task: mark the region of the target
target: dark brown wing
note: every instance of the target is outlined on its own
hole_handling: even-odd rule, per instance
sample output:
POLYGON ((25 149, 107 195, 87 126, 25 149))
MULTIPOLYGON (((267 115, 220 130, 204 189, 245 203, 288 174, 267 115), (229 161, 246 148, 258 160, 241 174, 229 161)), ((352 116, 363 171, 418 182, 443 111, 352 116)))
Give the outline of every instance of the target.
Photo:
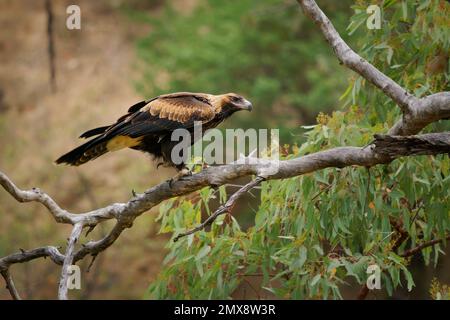
POLYGON ((180 92, 158 96, 149 100, 140 101, 128 109, 128 113, 120 117, 114 125, 101 127, 89 130, 80 135, 80 138, 87 138, 92 136, 114 132, 120 128, 124 129, 125 123, 128 127, 127 132, 133 131, 132 124, 139 128, 140 133, 145 126, 146 128, 145 132, 148 133, 162 129, 173 130, 177 128, 188 128, 193 126, 194 121, 198 121, 205 123, 213 119, 216 114, 208 98, 208 95, 199 93, 180 92))
POLYGON ((158 97, 149 101, 145 104, 137 104, 129 109, 129 114, 120 118, 117 123, 108 129, 105 134, 111 133, 129 135, 135 137, 155 133, 159 133, 162 131, 171 131, 180 128, 189 128, 193 127, 195 120, 204 123, 211 121, 216 115, 212 106, 206 96, 202 96, 198 94, 184 93, 178 93, 158 97))
POLYGON ((209 101, 208 95, 187 93, 177 93, 168 95, 160 96, 150 100, 140 102, 129 108, 129 113, 119 118, 116 123, 110 126, 91 129, 80 136, 87 137, 96 136, 84 144, 62 156, 55 161, 58 163, 65 163, 73 165, 79 165, 91 160, 109 151, 113 151, 128 147, 137 147, 144 137, 148 135, 153 135, 157 137, 166 136, 176 129, 181 128, 189 129, 193 127, 195 121, 199 121, 203 123, 209 122, 216 116, 213 107, 209 101))
POLYGON ((204 95, 183 93, 161 96, 157 99, 150 101, 148 105, 141 109, 141 111, 148 111, 151 115, 156 116, 162 119, 166 119, 179 122, 185 124, 193 120, 198 121, 207 122, 213 119, 215 115, 215 111, 208 98, 204 95))

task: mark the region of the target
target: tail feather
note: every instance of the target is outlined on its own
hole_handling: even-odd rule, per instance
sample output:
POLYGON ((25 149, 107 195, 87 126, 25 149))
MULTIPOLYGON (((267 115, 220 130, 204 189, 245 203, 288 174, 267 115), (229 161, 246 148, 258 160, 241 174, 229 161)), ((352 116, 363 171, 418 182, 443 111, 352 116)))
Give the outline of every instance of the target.
POLYGON ((103 126, 101 127, 95 128, 87 131, 82 134, 81 134, 79 138, 87 138, 104 133, 110 126, 103 126))
POLYGON ((69 165, 78 166, 94 159, 110 151, 114 151, 126 148, 131 148, 137 146, 141 141, 143 137, 142 136, 132 137, 123 130, 130 124, 123 122, 115 125, 95 128, 85 132, 80 137, 84 138, 99 135, 99 136, 95 137, 78 147, 63 155, 55 161, 56 164, 60 164, 64 163, 69 165))
POLYGON ((60 164, 64 163, 69 165, 78 166, 96 158, 108 152, 107 145, 107 141, 101 137, 93 139, 78 147, 63 155, 55 161, 56 164, 60 164))

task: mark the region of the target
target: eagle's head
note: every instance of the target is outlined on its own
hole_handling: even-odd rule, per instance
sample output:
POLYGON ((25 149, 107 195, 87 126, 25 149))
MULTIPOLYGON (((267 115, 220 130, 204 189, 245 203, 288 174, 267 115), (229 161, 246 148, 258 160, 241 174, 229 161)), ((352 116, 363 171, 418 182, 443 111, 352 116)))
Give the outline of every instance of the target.
POLYGON ((253 105, 252 107, 252 103, 243 97, 237 94, 233 93, 228 93, 224 95, 224 106, 227 105, 236 111, 243 110, 252 111, 253 105))
POLYGON ((210 96, 210 100, 217 113, 221 115, 221 117, 227 117, 237 111, 243 110, 252 111, 252 103, 241 96, 237 94, 233 93, 228 93, 226 94, 218 95, 214 95, 210 96))

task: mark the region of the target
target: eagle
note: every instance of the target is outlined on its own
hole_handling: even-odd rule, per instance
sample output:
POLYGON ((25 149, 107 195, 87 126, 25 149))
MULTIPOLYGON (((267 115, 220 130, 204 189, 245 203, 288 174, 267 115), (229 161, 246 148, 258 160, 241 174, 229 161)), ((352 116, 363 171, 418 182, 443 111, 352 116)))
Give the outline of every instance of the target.
MULTIPOLYGON (((58 164, 66 164, 74 166, 78 166, 95 159, 104 154, 126 148, 134 149, 152 155, 155 159, 162 160, 158 165, 173 167, 178 171, 177 178, 191 174, 184 163, 173 163, 171 156, 172 150, 178 142, 171 139, 172 133, 177 129, 185 129, 193 138, 194 126, 201 122, 202 134, 207 130, 215 127, 236 112, 242 110, 252 111, 252 104, 242 96, 232 93, 216 95, 202 93, 180 92, 157 96, 151 99, 139 102, 130 107, 127 113, 119 118, 114 124, 95 128, 82 133, 80 138, 92 138, 85 143, 63 155, 54 162, 58 164)), ((191 137, 191 146, 195 141, 191 137)))

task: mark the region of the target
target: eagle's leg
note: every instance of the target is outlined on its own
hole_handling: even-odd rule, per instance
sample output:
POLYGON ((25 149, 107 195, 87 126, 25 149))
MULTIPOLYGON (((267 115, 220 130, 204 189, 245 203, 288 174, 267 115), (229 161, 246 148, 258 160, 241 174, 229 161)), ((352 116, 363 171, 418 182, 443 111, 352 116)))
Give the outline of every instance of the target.
POLYGON ((177 168, 178 172, 174 177, 169 180, 169 186, 172 187, 172 185, 174 182, 182 180, 185 177, 190 176, 192 175, 192 171, 184 164, 182 164, 175 167, 177 168))

